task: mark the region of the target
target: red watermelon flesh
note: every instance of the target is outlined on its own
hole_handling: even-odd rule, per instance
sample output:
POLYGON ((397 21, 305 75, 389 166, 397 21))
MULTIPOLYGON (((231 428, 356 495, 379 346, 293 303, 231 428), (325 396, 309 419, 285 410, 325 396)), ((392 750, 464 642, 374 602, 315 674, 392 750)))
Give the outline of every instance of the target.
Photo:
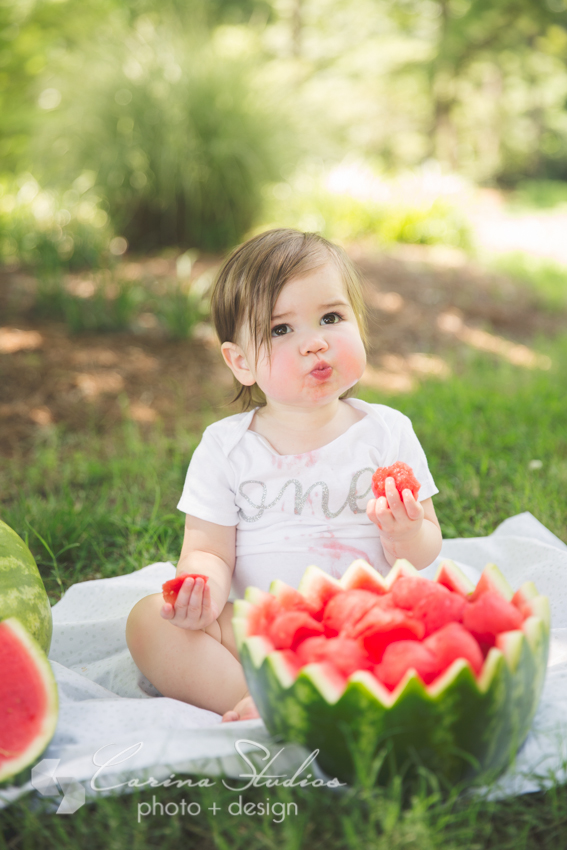
POLYGON ((304 611, 285 611, 278 614, 269 627, 268 634, 276 649, 290 649, 295 650, 300 643, 307 638, 324 634, 324 626, 304 611))
POLYGON ((476 674, 480 674, 487 649, 494 644, 497 633, 520 629, 523 619, 519 606, 509 602, 497 591, 486 590, 473 603, 441 583, 416 576, 401 575, 393 584, 390 591, 382 593, 361 589, 342 590, 332 586, 327 589, 326 580, 320 584, 326 598, 319 610, 297 590, 278 583, 277 596, 257 591, 248 616, 248 634, 265 636, 283 653, 295 673, 305 664, 320 663, 332 666, 336 673, 347 677, 357 670, 372 670, 388 688, 393 689, 409 669, 414 669, 427 685, 459 658, 465 659, 476 674))
POLYGON ((416 499, 421 486, 419 481, 416 478, 410 466, 402 462, 398 462, 388 467, 378 468, 372 478, 372 488, 375 498, 378 498, 386 495, 385 488, 386 479, 390 477, 394 478, 396 488, 401 497, 404 489, 409 489, 416 499))
POLYGON ((433 582, 421 577, 412 577, 402 576, 394 582, 391 591, 394 603, 397 607, 411 610, 422 600, 428 596, 435 593, 438 586, 433 582))
POLYGON ((424 682, 428 684, 436 678, 442 671, 439 660, 431 650, 423 642, 402 640, 388 645, 385 651, 381 663, 376 666, 374 672, 378 679, 391 690, 395 688, 409 669, 414 669, 424 682))
MULTIPOLYGON (((467 603, 465 599, 458 595, 447 590, 445 594, 433 594, 420 601, 412 610, 412 616, 424 623, 426 636, 430 635, 451 622, 461 622, 464 609, 467 603)), ((438 586, 440 590, 446 590, 442 586, 438 586)))
POLYGON ((466 628, 459 623, 449 623, 425 639, 423 643, 433 654, 437 659, 441 671, 445 671, 456 659, 463 658, 469 662, 475 674, 479 675, 483 664, 483 656, 479 644, 466 628))
POLYGON ((312 604, 298 591, 294 588, 288 585, 284 585, 283 582, 278 585, 277 600, 282 610, 302 610, 307 612, 316 619, 320 619, 323 613, 323 611, 312 604))
POLYGON ((408 616, 408 612, 397 609, 385 609, 375 606, 353 627, 343 634, 354 639, 360 639, 370 659, 376 663, 380 662, 387 646, 392 643, 401 640, 420 640, 424 637, 425 629, 422 623, 408 616))
POLYGON ((419 577, 401 577, 394 584, 392 590, 393 599, 398 607, 410 610, 412 617, 423 622, 425 627, 425 634, 428 635, 450 622, 461 620, 466 601, 462 596, 449 590, 444 586, 419 577))
POLYGON ((258 635, 267 636, 272 623, 279 614, 282 613, 282 609, 277 599, 266 592, 262 598, 251 610, 248 622, 249 635, 258 635))
POLYGON ((332 664, 344 675, 348 677, 357 670, 371 669, 372 665, 367 655, 358 642, 347 638, 336 637, 328 639, 324 637, 312 637, 299 644, 297 651, 297 658, 304 664, 326 661, 332 664))
POLYGON ((476 601, 466 603, 462 619, 464 627, 480 642, 488 647, 495 645, 495 638, 498 633, 520 629, 523 619, 521 612, 510 602, 506 600, 499 594, 493 591, 486 591, 476 601))
POLYGON ((209 576, 198 574, 190 574, 184 573, 166 582, 162 585, 162 589, 164 600, 167 603, 174 605, 184 580, 189 577, 195 579, 199 578, 203 579, 206 585, 209 576))
POLYGON ((47 705, 47 697, 45 684, 39 676, 35 665, 16 636, 7 628, 2 628, 0 651, 0 664, 2 671, 0 682, 0 714, 2 721, 0 728, 0 766, 5 758, 13 758, 28 745, 29 741, 40 734, 47 705))
POLYGON ((336 595, 327 603, 322 620, 326 635, 332 638, 347 628, 353 627, 377 602, 380 597, 370 591, 353 589, 336 595))

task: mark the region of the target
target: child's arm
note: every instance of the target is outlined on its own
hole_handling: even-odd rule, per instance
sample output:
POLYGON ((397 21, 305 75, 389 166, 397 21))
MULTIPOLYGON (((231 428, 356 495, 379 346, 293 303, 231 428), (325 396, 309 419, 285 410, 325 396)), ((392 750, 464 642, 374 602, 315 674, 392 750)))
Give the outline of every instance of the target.
POLYGON ((183 545, 177 568, 176 574, 197 573, 208 576, 207 584, 201 579, 186 578, 173 605, 164 602, 161 612, 162 617, 178 627, 192 630, 204 629, 216 620, 226 603, 229 595, 235 560, 235 541, 236 531, 234 526, 222 526, 187 515, 183 545))
POLYGON ((441 548, 442 536, 431 498, 418 503, 408 489, 403 491, 403 502, 396 489, 394 480, 390 477, 386 481, 386 497, 370 500, 367 506, 367 516, 378 526, 385 557, 389 564, 393 565, 398 558, 406 558, 416 569, 422 569, 429 565, 438 555, 441 548))

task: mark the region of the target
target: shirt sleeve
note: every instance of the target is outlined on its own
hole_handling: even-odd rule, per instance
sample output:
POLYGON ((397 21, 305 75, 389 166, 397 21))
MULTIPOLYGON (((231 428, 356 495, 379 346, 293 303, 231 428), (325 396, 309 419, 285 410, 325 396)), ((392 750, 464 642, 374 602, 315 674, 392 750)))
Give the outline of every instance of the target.
POLYGON ((421 485, 418 495, 418 500, 423 501, 439 492, 429 469, 425 453, 413 429, 411 421, 405 415, 401 414, 402 420, 398 450, 396 461, 404 461, 410 466, 421 485))
POLYGON ((235 502, 235 493, 232 470, 221 443, 214 433, 206 429, 200 443, 194 452, 189 465, 181 498, 177 506, 179 510, 203 520, 226 526, 236 526, 238 522, 238 508, 235 502))

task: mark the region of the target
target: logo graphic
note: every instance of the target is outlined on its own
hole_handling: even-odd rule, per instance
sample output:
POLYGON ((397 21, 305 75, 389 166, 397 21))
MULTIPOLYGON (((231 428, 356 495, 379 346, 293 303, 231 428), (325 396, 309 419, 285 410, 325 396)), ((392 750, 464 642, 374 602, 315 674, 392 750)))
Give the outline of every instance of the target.
POLYGON ((31 786, 44 797, 58 797, 62 792, 63 798, 57 810, 56 814, 73 814, 85 804, 85 789, 76 779, 69 777, 57 776, 56 772, 60 763, 60 759, 43 759, 31 770, 31 786))

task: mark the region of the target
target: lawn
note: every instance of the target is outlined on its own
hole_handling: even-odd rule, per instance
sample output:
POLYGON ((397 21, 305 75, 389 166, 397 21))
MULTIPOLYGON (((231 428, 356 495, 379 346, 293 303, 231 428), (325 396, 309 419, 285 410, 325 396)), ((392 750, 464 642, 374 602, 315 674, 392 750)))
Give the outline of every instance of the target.
MULTIPOLYGON (((244 801, 296 804, 269 814, 234 817, 226 809, 236 796, 217 785, 210 789, 156 789, 156 814, 139 815, 138 804, 150 797, 103 798, 66 818, 46 812, 29 800, 18 803, 2 814, 4 833, 0 848, 73 848, 84 842, 91 848, 177 846, 183 841, 196 848, 294 848, 322 846, 335 850, 342 848, 481 848, 558 848, 567 845, 567 790, 564 786, 504 803, 469 797, 442 800, 433 784, 425 782, 409 801, 397 784, 382 790, 362 787, 339 793, 323 789, 260 789, 244 792, 244 801), (183 799, 200 803, 199 815, 159 816, 159 802, 181 804, 183 799), (214 802, 222 808, 214 816, 208 809, 214 802)), ((440 491, 434 500, 445 537, 487 535, 506 517, 528 510, 559 537, 567 541, 567 519, 564 494, 567 484, 567 397, 564 391, 567 368, 567 336, 533 344, 552 359, 547 370, 521 368, 472 350, 456 353, 450 378, 422 380, 412 393, 389 397, 366 388, 359 394, 368 401, 392 404, 411 417, 440 491)), ((171 437, 157 427, 144 434, 134 422, 125 422, 111 432, 95 436, 49 431, 28 457, 4 462, 0 480, 3 519, 28 539, 54 603, 65 589, 77 581, 125 573, 157 560, 178 558, 183 522, 175 507, 189 457, 200 435, 186 431, 171 437)))

